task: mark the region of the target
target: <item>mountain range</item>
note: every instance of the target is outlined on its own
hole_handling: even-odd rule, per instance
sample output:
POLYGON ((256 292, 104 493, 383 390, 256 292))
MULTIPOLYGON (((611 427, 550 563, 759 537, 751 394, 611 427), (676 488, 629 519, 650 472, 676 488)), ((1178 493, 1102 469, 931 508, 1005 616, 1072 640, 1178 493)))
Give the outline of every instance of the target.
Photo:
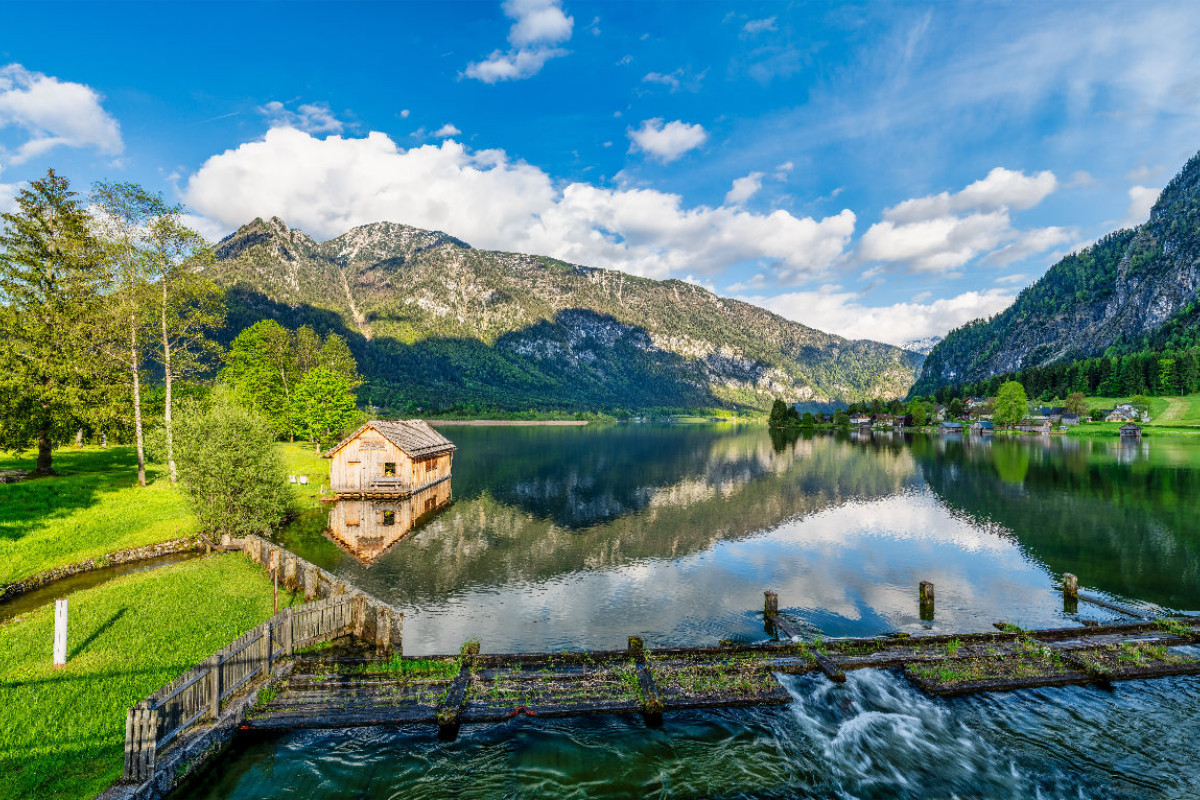
POLYGON ((913 380, 923 356, 879 342, 849 340, 806 327, 744 302, 722 298, 701 287, 677 280, 658 281, 533 255, 479 250, 448 234, 387 222, 363 225, 323 243, 275 218, 253 220, 220 242, 208 276, 227 290, 230 337, 259 319, 272 318, 291 328, 308 323, 320 332, 346 335, 367 382, 359 398, 388 409, 566 409, 570 410, 765 409, 777 397, 819 406, 864 398, 903 396, 913 380))
POLYGON ((1200 306, 1197 302, 1200 285, 1200 156, 1193 156, 1161 193, 1146 224, 1112 232, 1089 247, 1068 255, 1050 268, 1042 278, 1021 292, 1012 306, 992 318, 978 320, 952 331, 929 352, 911 394, 925 394, 944 386, 968 383, 1025 369, 1098 356, 1189 347, 1200 343, 1200 306))

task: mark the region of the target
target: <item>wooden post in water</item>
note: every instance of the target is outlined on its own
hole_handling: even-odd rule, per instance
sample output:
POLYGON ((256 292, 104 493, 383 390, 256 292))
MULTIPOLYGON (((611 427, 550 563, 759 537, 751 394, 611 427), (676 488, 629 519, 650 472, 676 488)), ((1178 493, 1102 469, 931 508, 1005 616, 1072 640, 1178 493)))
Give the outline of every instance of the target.
POLYGON ((920 618, 924 621, 930 621, 934 619, 934 611, 935 607, 934 598, 934 583, 927 581, 921 581, 919 590, 920 604, 920 618))
POLYGON ((1078 579, 1076 575, 1071 573, 1063 573, 1063 605, 1065 613, 1076 613, 1078 609, 1078 579))
POLYGON ((764 591, 764 616, 769 617, 775 617, 778 613, 778 596, 776 592, 770 591, 764 591))
POLYGON ((68 621, 68 601, 65 597, 55 601, 55 621, 53 645, 53 663, 56 668, 65 667, 67 656, 68 621))

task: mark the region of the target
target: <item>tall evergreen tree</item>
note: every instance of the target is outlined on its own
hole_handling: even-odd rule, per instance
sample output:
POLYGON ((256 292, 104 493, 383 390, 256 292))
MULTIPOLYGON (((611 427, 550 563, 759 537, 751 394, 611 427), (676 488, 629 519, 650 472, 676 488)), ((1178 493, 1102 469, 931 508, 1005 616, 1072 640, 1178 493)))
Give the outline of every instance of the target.
POLYGON ((38 453, 35 474, 53 474, 52 447, 84 415, 84 397, 95 381, 97 372, 88 324, 99 306, 104 278, 98 244, 89 231, 89 218, 66 179, 49 170, 45 178, 33 182, 17 195, 15 212, 3 214, 4 229, 0 236, 0 383, 0 446, 19 450, 36 443, 38 453))

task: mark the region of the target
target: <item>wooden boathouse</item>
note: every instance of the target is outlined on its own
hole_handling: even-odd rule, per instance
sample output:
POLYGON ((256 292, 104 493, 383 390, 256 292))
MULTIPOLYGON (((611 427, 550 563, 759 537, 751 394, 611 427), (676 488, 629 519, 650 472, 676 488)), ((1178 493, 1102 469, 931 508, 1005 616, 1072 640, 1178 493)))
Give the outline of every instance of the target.
POLYGON ((330 488, 341 498, 388 498, 405 497, 450 477, 455 445, 422 420, 401 420, 391 421, 371 420, 323 455, 330 460, 330 488))

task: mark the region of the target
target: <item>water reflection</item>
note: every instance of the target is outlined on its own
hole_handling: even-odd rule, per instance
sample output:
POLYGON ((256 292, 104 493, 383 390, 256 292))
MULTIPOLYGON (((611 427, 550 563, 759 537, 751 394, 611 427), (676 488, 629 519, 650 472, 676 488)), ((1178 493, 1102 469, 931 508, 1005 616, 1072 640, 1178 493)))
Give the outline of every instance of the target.
MULTIPOLYGON (((405 610, 407 652, 453 652, 465 638, 481 637, 490 651, 619 646, 632 633, 665 644, 761 639, 761 590, 774 587, 792 617, 830 635, 872 634, 887 630, 987 630, 999 618, 1030 625, 1061 624, 1079 617, 1065 614, 1054 586, 1058 573, 1072 570, 1091 588, 1180 609, 1200 609, 1200 546, 1193 520, 1200 506, 1200 443, 1158 440, 1129 443, 1043 437, 930 436, 865 430, 834 435, 774 434, 760 428, 621 426, 600 429, 522 428, 458 430, 454 503, 389 548, 387 536, 371 539, 370 555, 355 559, 300 524, 287 532, 289 546, 405 610), (932 623, 920 620, 915 591, 920 579, 936 583, 939 607, 932 623)), ((364 546, 361 511, 357 546, 364 546)), ((1085 607, 1079 614, 1106 618, 1085 607)))
POLYGON ((414 494, 402 498, 384 499, 339 499, 331 507, 328 517, 329 532, 345 550, 362 562, 369 563, 377 559, 397 542, 428 521, 452 502, 451 480, 447 478, 414 494))

